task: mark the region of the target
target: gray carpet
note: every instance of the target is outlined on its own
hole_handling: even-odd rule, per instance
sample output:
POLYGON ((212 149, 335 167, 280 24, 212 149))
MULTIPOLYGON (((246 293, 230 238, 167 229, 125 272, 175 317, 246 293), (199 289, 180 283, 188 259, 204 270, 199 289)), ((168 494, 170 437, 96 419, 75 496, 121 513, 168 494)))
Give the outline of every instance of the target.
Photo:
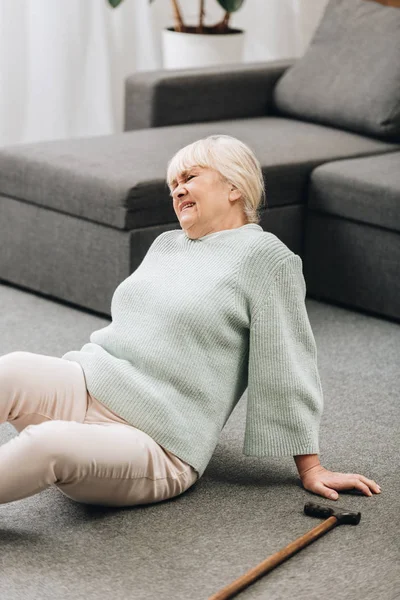
MULTIPOLYGON (((183 495, 159 504, 122 509, 79 505, 52 488, 32 497, 0 506, 0 596, 2 600, 60 599, 112 600, 204 600, 322 521, 303 515, 304 502, 314 501, 362 512, 360 525, 337 527, 237 595, 238 599, 315 600, 329 597, 350 600, 395 600, 400 598, 399 496, 399 392, 400 324, 308 299, 306 303, 318 349, 318 362, 326 404, 321 427, 321 462, 325 467, 339 471, 361 473, 380 483, 383 493, 369 498, 354 492, 343 493, 335 504, 303 490, 292 458, 255 458, 242 456, 246 394, 242 398, 222 433, 214 455, 202 479, 183 495)), ((106 325, 110 320, 6 285, 0 285, 0 355, 19 350, 58 356, 87 342, 92 331, 106 325)), ((0 425, 0 445, 17 435, 9 423, 0 425)))

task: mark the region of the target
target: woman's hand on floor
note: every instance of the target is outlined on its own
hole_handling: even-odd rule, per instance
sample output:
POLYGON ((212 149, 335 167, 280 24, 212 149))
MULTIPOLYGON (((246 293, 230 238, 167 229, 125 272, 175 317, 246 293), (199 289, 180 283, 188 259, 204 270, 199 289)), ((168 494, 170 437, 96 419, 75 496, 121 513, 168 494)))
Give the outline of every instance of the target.
POLYGON ((367 496, 371 496, 375 493, 380 493, 380 487, 376 482, 359 474, 354 474, 335 472, 330 471, 326 469, 321 465, 317 465, 304 472, 301 477, 302 483, 305 489, 328 499, 336 500, 339 498, 337 491, 356 489, 360 491, 367 496))

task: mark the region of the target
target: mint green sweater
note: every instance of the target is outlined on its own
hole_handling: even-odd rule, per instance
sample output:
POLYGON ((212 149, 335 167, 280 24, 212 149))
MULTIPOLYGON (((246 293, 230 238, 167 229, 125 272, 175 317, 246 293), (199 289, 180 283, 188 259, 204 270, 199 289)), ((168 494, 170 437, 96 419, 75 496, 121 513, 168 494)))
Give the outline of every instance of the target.
POLYGON ((92 333, 89 341, 80 350, 67 352, 62 358, 80 363, 84 371, 87 388, 94 397, 130 423, 145 432, 163 447, 191 465, 202 476, 218 442, 220 433, 247 387, 247 407, 243 453, 248 456, 289 456, 319 453, 318 442, 319 423, 323 407, 323 396, 317 365, 317 349, 304 302, 306 289, 302 271, 302 260, 274 235, 265 231, 258 224, 247 224, 238 228, 212 233, 192 241, 182 229, 164 232, 155 239, 139 267, 116 288, 111 303, 112 320, 109 325, 92 333))

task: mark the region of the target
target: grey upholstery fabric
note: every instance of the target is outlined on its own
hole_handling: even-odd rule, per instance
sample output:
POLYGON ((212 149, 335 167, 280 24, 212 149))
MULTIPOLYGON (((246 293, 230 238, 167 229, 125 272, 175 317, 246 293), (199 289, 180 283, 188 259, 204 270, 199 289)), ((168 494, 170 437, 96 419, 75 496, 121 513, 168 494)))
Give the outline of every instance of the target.
MULTIPOLYGON (((0 278, 43 294, 83 307, 96 311, 109 314, 112 295, 116 288, 132 271, 130 267, 130 245, 133 241, 133 232, 122 231, 59 212, 9 198, 0 197, 0 278)), ((140 247, 140 243, 136 240, 135 249, 143 257, 150 244, 140 247)))
POLYGON ((279 112, 285 114, 392 140, 400 140, 400 9, 365 0, 330 0, 322 19, 304 56, 293 65, 279 80, 274 90, 274 102, 279 112))
POLYGON ((313 171, 311 175, 308 208, 322 212, 400 232, 400 152, 396 152, 374 157, 339 161, 320 166, 313 171))
POLYGON ((337 303, 352 307, 356 310, 368 311, 400 321, 400 237, 398 232, 353 221, 327 214, 309 210, 306 216, 304 257, 303 258, 303 270, 307 286, 307 293, 309 297, 325 301, 337 303))
POLYGON ((211 67, 182 70, 160 70, 148 72, 137 72, 127 78, 125 84, 125 130, 131 130, 180 124, 232 119, 238 119, 262 116, 272 112, 272 91, 276 82, 286 69, 293 64, 294 60, 278 60, 264 63, 237 64, 211 67))
POLYGON ((233 135, 249 145, 260 160, 265 175, 268 207, 304 203, 304 191, 309 175, 313 168, 327 161, 383 153, 400 149, 399 145, 390 144, 334 129, 293 120, 271 117, 256 118, 156 128, 97 137, 45 142, 0 148, 0 191, 1 195, 21 200, 120 229, 131 229, 175 222, 176 218, 165 180, 167 164, 177 150, 199 138, 218 133, 233 135))

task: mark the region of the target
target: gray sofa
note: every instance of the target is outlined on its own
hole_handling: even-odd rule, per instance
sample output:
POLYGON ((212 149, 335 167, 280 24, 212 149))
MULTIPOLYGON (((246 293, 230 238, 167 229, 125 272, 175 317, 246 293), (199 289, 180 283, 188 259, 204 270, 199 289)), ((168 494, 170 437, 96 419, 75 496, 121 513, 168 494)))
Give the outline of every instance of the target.
POLYGON ((301 59, 188 70, 140 72, 127 78, 125 96, 125 131, 121 134, 19 145, 0 149, 0 279, 109 316, 111 299, 116 286, 138 267, 153 239, 164 231, 179 227, 165 180, 167 162, 179 148, 204 136, 219 133, 233 135, 251 146, 261 163, 267 192, 267 208, 262 212, 260 226, 276 235, 302 258, 308 296, 400 321, 400 60, 400 10, 367 0, 331 0, 307 52, 301 59))

